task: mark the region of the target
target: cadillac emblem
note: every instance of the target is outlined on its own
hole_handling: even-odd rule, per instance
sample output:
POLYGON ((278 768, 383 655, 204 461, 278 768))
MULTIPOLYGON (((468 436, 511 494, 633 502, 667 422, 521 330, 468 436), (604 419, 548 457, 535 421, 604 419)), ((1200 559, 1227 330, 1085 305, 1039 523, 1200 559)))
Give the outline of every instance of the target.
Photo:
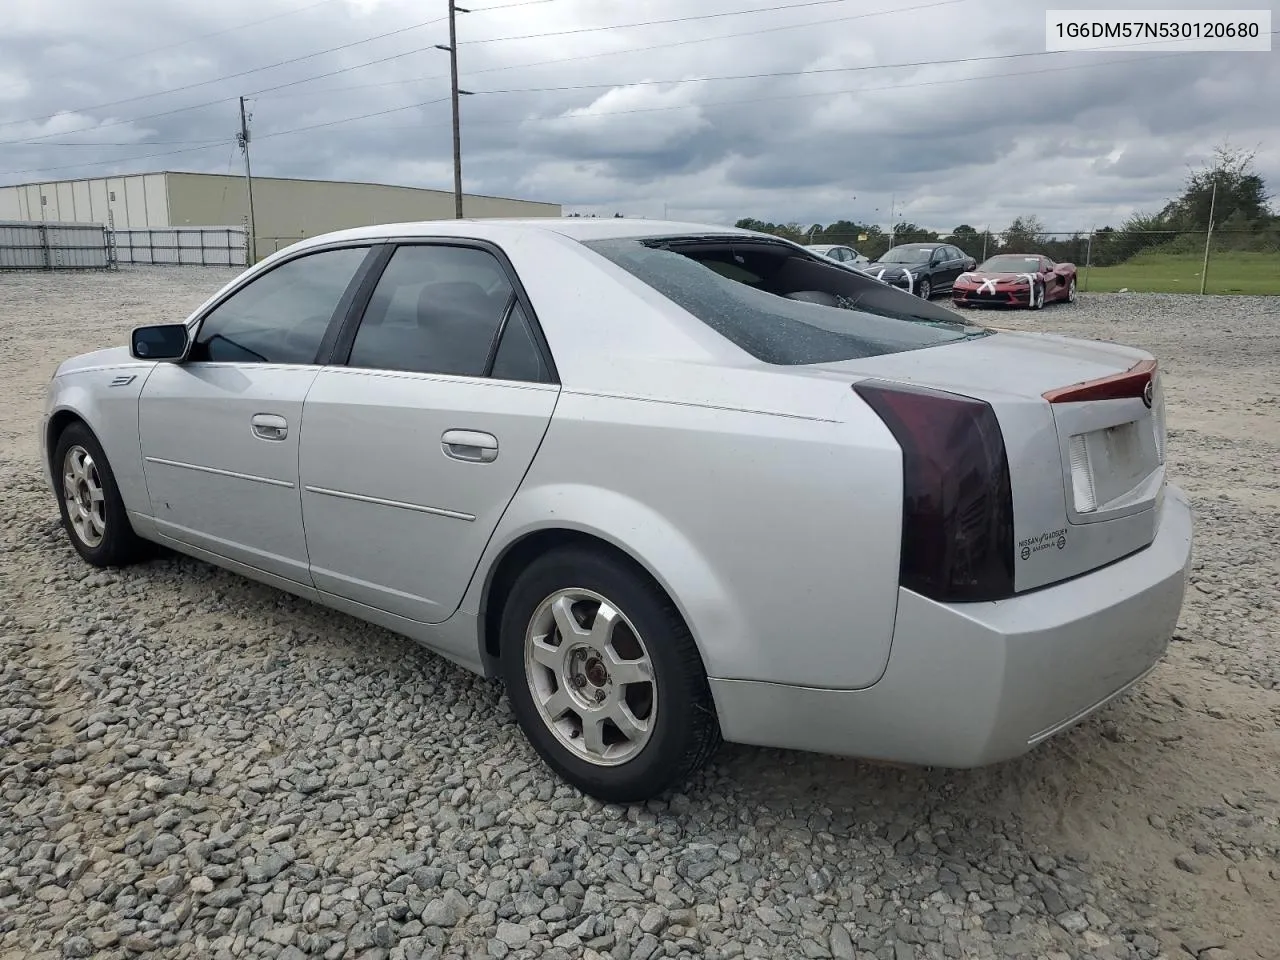
POLYGON ((1152 408, 1153 404, 1153 382, 1148 380, 1143 390, 1142 399, 1146 408, 1152 408))

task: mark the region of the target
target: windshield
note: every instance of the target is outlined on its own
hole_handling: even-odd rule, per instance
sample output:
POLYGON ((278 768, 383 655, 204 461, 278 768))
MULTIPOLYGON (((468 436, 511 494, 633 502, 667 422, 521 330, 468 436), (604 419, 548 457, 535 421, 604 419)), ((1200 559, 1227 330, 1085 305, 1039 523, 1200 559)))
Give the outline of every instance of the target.
POLYGON ((885 255, 878 260, 879 263, 896 263, 901 264, 928 263, 933 248, 920 248, 894 247, 887 251, 885 255))
POLYGON ((611 240, 587 242, 586 246, 672 301, 760 361, 786 365, 825 363, 913 350, 986 335, 988 331, 949 309, 919 299, 861 274, 780 243, 736 238, 674 238, 647 240, 611 240))
POLYGON ((1002 255, 989 258, 978 269, 983 272, 1016 273, 1039 272, 1039 257, 1033 256, 1002 255))

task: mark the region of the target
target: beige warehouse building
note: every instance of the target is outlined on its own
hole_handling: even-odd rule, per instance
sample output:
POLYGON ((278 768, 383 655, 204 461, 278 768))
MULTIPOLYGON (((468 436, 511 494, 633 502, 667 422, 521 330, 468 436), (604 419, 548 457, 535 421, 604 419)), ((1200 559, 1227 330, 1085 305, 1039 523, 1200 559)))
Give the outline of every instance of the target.
MULTIPOLYGON (((194 226, 241 226, 247 218, 246 182, 240 175, 168 172, 36 183, 0 187, 0 220, 35 222, 102 223, 120 230, 194 226)), ((299 239, 339 229, 380 223, 453 218, 455 197, 448 191, 370 183, 261 177, 253 177, 253 195, 258 257, 299 239)), ((561 217, 560 204, 468 194, 463 197, 463 214, 468 217, 561 217)))

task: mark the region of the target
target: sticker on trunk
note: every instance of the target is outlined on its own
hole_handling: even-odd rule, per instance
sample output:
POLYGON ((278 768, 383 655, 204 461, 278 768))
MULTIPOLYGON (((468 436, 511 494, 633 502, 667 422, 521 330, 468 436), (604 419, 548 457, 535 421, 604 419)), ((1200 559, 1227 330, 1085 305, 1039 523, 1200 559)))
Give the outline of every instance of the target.
POLYGON ((1048 531, 1032 537, 1025 538, 1019 541, 1020 554, 1021 560, 1027 560, 1034 554, 1047 549, 1064 549, 1066 545, 1066 527, 1056 530, 1048 531))

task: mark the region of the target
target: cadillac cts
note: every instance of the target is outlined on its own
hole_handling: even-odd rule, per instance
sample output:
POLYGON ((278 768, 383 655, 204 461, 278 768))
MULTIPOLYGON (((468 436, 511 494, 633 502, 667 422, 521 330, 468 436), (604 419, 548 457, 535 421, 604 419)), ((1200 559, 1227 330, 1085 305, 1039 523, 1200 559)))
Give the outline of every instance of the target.
POLYGON ((638 801, 680 784, 723 740, 928 765, 971 767, 1018 756, 1126 691, 1161 659, 1182 604, 1191 547, 1192 516, 1183 493, 1165 481, 1163 402, 1154 358, 1123 346, 993 330, 777 238, 718 227, 613 219, 412 223, 350 230, 299 242, 242 273, 180 323, 136 328, 129 345, 66 360, 52 377, 41 434, 50 483, 73 547, 92 565, 124 564, 158 543, 405 634, 471 670, 501 678, 527 739, 559 776, 603 800, 638 801))

